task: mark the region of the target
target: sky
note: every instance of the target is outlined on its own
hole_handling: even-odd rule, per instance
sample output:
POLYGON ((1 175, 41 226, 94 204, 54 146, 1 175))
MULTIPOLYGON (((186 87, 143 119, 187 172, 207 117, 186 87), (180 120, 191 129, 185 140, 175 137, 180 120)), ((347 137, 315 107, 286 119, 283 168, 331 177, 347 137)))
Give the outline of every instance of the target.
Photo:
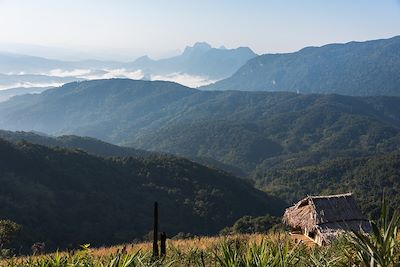
POLYGON ((317 46, 329 43, 370 40, 391 37, 400 34, 400 0, 279 0, 273 1, 261 0, 39 0, 0 0, 0 50, 58 58, 80 59, 91 58, 129 61, 139 56, 148 55, 154 58, 165 57, 176 54, 187 46, 199 41, 205 41, 216 47, 223 45, 229 48, 248 46, 258 54, 296 51, 306 46, 317 46))

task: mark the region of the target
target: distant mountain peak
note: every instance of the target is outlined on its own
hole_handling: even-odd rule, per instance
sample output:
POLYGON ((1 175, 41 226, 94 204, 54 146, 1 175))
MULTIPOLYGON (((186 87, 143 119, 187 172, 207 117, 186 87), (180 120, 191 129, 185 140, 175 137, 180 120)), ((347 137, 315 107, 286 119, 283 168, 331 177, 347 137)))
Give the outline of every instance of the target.
POLYGON ((198 51, 205 52, 213 48, 212 47, 210 44, 209 44, 205 42, 197 42, 192 46, 187 46, 184 51, 184 54, 190 53, 194 51, 198 51))
POLYGON ((126 63, 123 67, 130 71, 141 70, 145 75, 145 80, 161 79, 170 80, 174 80, 186 85, 194 87, 206 84, 229 77, 234 73, 249 60, 257 56, 250 48, 242 48, 228 49, 224 47, 213 47, 209 44, 205 42, 197 42, 192 45, 186 46, 183 53, 170 57, 158 59, 152 59, 147 56, 141 57, 132 62, 126 63))
POLYGON ((206 42, 196 42, 193 46, 194 49, 208 50, 212 48, 212 46, 206 42))
POLYGON ((147 55, 143 55, 145 56, 142 56, 136 59, 135 62, 138 63, 146 63, 154 61, 147 55))

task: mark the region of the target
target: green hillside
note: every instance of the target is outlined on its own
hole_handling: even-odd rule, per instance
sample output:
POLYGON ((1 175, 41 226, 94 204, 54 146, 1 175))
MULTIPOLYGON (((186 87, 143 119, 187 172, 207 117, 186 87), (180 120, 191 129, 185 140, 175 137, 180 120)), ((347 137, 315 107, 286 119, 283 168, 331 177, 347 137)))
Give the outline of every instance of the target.
POLYGON ((88 241, 94 246, 127 242, 144 237, 152 228, 152 207, 154 201, 158 201, 160 206, 161 229, 171 236, 179 232, 187 232, 195 234, 212 234, 231 224, 244 215, 280 214, 285 204, 255 189, 244 181, 217 170, 208 168, 184 159, 170 156, 156 156, 143 158, 105 159, 89 155, 81 151, 45 147, 24 142, 13 144, 0 140, 0 218, 10 219, 22 225, 23 229, 15 247, 23 247, 26 251, 35 242, 45 242, 49 249, 57 247, 75 247, 88 241))
MULTIPOLYGON (((142 157, 168 155, 167 153, 153 152, 142 150, 124 146, 119 146, 108 143, 95 138, 78 136, 74 135, 52 136, 46 135, 42 133, 18 131, 17 132, 0 130, 0 138, 8 141, 14 143, 22 141, 26 141, 30 143, 56 148, 79 149, 96 156, 107 157, 142 157)), ((239 176, 245 176, 244 172, 239 168, 228 164, 225 164, 209 157, 189 157, 189 159, 206 166, 213 168, 224 170, 230 173, 233 173, 239 176)))
POLYGON ((254 172, 253 176, 258 186, 270 194, 278 196, 284 199, 289 203, 293 203, 307 195, 331 194, 347 192, 353 192, 358 200, 359 204, 365 212, 373 217, 379 216, 380 206, 380 201, 384 194, 388 203, 395 209, 400 209, 400 150, 392 153, 363 157, 344 157, 325 161, 315 164, 300 165, 296 167, 292 164, 282 161, 273 168, 265 167, 260 167, 254 172))
POLYGON ((250 172, 265 161, 300 153, 311 155, 322 152, 327 158, 334 158, 338 153, 348 155, 367 155, 379 152, 388 152, 399 147, 400 112, 397 106, 400 102, 400 98, 380 97, 368 98, 333 95, 301 95, 285 93, 232 92, 212 92, 195 94, 167 108, 165 113, 177 115, 158 120, 156 126, 144 134, 134 135, 127 144, 139 148, 158 151, 166 151, 186 156, 204 156, 213 158, 224 163, 239 167, 246 172, 250 172))
POLYGON ((16 132, 0 130, 0 138, 15 143, 22 141, 26 141, 30 143, 56 148, 79 149, 84 151, 90 154, 105 157, 113 157, 146 156, 154 154, 149 152, 128 147, 123 147, 115 145, 90 137, 84 137, 73 135, 67 135, 55 137, 34 132, 24 132, 22 131, 16 132))
POLYGON ((113 79, 68 84, 60 88, 37 95, 18 97, 0 105, 0 128, 15 130, 37 131, 55 135, 70 134, 95 137, 116 144, 120 144, 138 149, 172 153, 191 158, 204 158, 220 162, 220 166, 230 170, 239 168, 236 173, 250 173, 259 165, 274 158, 301 153, 312 155, 323 154, 330 159, 337 154, 354 155, 369 155, 378 152, 390 152, 399 147, 400 129, 400 97, 355 97, 336 95, 297 94, 293 93, 249 92, 232 91, 208 92, 188 88, 174 83, 125 80, 113 79))

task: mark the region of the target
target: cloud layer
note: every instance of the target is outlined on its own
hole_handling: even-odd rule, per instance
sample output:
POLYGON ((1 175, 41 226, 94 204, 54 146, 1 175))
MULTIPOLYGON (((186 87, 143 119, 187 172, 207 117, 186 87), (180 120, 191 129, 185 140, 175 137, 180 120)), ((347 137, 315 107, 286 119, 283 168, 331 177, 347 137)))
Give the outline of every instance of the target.
POLYGON ((163 75, 151 75, 151 80, 160 80, 176 82, 186 86, 195 88, 198 87, 210 84, 216 82, 216 80, 211 80, 207 77, 201 76, 191 75, 184 73, 171 73, 173 74, 163 75))
POLYGON ((186 86, 195 88, 201 86, 216 82, 216 80, 212 80, 205 76, 192 75, 185 73, 155 74, 147 74, 140 70, 130 70, 123 68, 119 68, 115 69, 104 69, 100 70, 86 69, 74 69, 70 70, 56 69, 43 73, 30 74, 20 73, 18 75, 14 74, 4 74, 6 79, 0 80, 0 90, 5 89, 19 87, 39 87, 60 86, 70 81, 77 80, 111 79, 112 78, 126 78, 138 80, 142 79, 153 80, 159 80, 175 82, 186 86), (7 79, 7 77, 12 77, 12 79, 7 79))

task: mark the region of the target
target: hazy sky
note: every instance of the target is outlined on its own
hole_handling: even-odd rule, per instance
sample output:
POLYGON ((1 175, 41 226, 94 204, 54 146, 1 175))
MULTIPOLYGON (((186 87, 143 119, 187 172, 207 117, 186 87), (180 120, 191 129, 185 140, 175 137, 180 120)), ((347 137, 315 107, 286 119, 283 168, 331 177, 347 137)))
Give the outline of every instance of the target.
POLYGON ((0 49, 16 50, 29 53, 47 53, 51 56, 73 54, 80 57, 90 57, 124 59, 128 60, 144 54, 156 57, 172 54, 197 41, 205 41, 215 46, 224 45, 229 48, 241 46, 248 46, 258 53, 283 52, 297 50, 305 46, 347 41, 385 38, 400 34, 400 0, 279 0, 273 1, 259 0, 93 0, 0 0, 0 49), (40 46, 58 48, 46 50, 40 46))

